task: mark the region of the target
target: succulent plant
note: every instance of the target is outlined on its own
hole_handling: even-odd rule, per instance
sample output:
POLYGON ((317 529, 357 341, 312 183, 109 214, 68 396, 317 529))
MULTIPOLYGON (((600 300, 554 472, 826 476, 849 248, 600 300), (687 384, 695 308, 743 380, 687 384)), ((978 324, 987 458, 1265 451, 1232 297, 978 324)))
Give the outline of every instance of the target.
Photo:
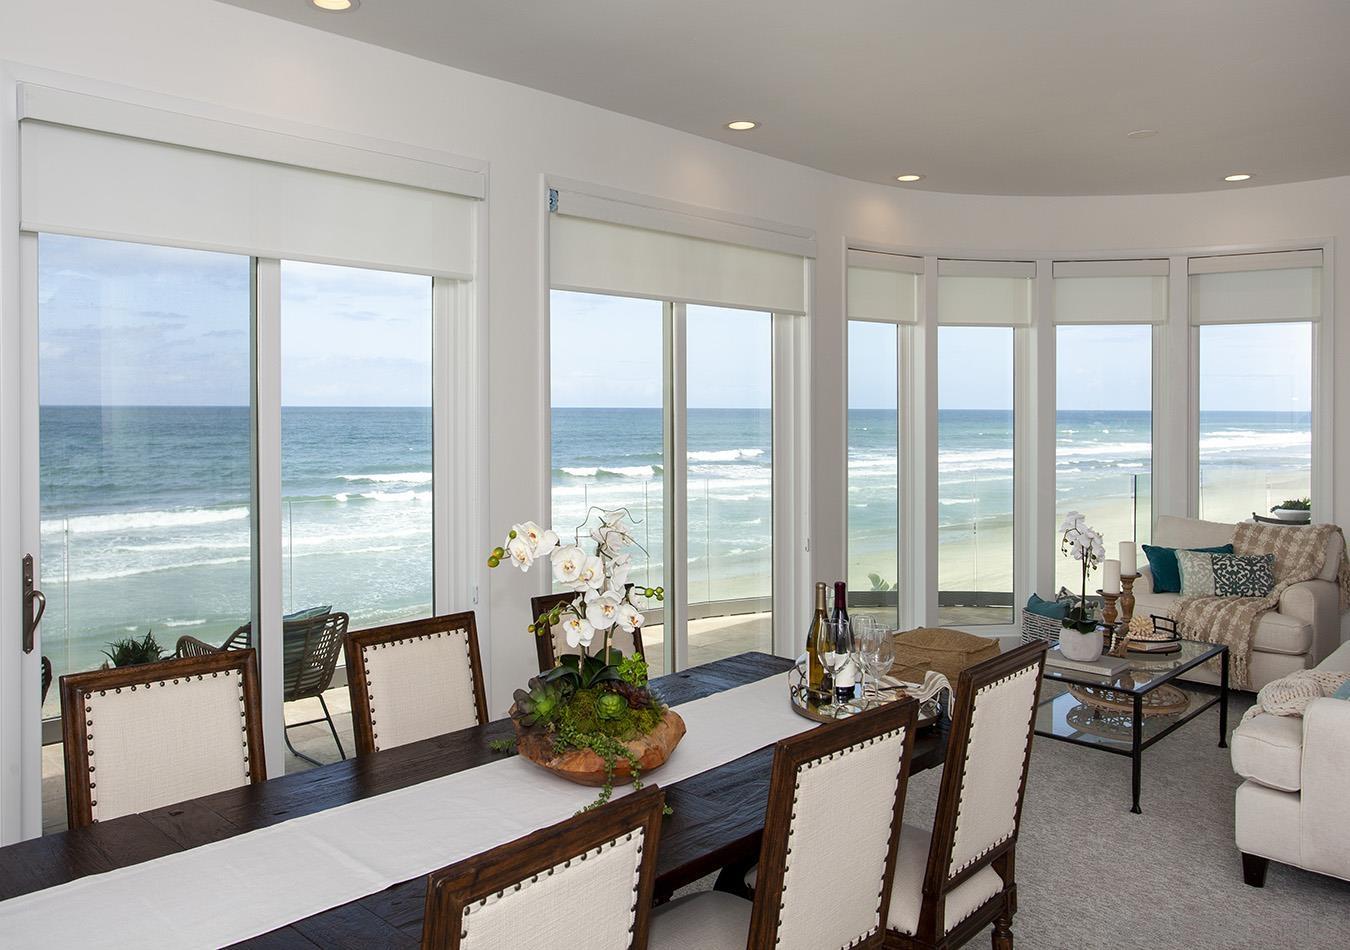
POLYGON ((598 718, 606 720, 618 720, 627 714, 629 706, 627 699, 615 692, 604 692, 597 697, 595 707, 598 718))
POLYGON ((524 689, 517 689, 514 694, 517 719, 522 726, 527 727, 550 722, 558 715, 564 699, 562 689, 555 684, 542 682, 537 676, 527 682, 528 691, 524 689))
POLYGON ((629 683, 620 681, 607 684, 610 694, 622 697, 630 709, 642 709, 652 707, 655 703, 654 698, 645 686, 636 686, 629 683))

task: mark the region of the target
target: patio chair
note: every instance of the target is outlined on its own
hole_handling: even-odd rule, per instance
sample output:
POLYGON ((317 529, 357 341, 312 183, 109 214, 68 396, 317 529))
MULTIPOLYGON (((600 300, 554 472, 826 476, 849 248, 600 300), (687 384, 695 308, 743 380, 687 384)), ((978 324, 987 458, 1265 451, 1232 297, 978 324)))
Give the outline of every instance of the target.
MULTIPOLYGON (((301 726, 323 723, 328 725, 342 760, 347 757, 323 694, 330 687, 349 622, 348 614, 326 612, 306 611, 290 615, 283 623, 284 703, 317 697, 323 711, 323 717, 286 724, 284 734, 286 745, 292 754, 314 765, 322 764, 296 749, 289 738, 289 730, 301 726)), ((175 651, 179 657, 188 657, 252 647, 251 624, 243 624, 221 646, 216 647, 190 636, 180 637, 175 651)))

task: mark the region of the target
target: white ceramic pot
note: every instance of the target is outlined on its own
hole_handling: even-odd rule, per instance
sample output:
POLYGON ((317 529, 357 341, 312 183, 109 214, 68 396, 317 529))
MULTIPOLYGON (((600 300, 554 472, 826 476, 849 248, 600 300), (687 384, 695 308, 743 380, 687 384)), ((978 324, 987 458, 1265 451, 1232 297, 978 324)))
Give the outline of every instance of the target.
POLYGON ((1309 519, 1309 512, 1301 509, 1295 509, 1275 508, 1272 513, 1277 519, 1288 521, 1301 521, 1309 519))
POLYGON ((1095 630, 1089 633, 1084 633, 1068 628, 1062 628, 1060 636, 1060 648, 1063 655, 1068 659, 1081 662, 1093 662, 1101 657, 1103 650, 1103 637, 1100 631, 1095 630))

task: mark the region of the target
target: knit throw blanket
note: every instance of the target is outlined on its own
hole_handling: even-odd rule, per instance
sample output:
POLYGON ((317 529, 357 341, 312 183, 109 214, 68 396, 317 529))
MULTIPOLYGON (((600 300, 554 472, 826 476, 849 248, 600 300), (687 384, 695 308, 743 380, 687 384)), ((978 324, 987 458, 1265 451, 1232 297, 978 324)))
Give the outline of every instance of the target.
POLYGON ((1291 585, 1316 579, 1323 570, 1327 550, 1333 536, 1338 537, 1341 553, 1338 577, 1341 611, 1350 607, 1350 565, 1347 561, 1345 538, 1340 528, 1334 525, 1290 526, 1242 523, 1236 526, 1233 543, 1235 553, 1241 555, 1274 553, 1275 586, 1269 595, 1262 598, 1240 597, 1197 597, 1181 599, 1172 610, 1173 617, 1185 638, 1229 646, 1231 682, 1239 689, 1250 689, 1249 664, 1253 638, 1261 616, 1278 605, 1281 595, 1291 585))
POLYGON ((1308 705, 1315 699, 1333 695, 1350 677, 1350 673, 1332 671, 1300 670, 1264 685, 1257 693, 1257 702, 1243 716, 1243 723, 1261 713, 1268 713, 1273 715, 1302 717, 1308 705))

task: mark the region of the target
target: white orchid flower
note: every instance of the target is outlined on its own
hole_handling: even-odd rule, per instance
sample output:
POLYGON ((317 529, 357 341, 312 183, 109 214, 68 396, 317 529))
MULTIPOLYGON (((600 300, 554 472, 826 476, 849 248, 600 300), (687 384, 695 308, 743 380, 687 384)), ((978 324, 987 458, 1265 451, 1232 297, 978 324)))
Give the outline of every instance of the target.
POLYGON ((518 535, 517 537, 509 540, 506 546, 507 553, 513 564, 526 573, 535 559, 533 549, 523 537, 518 535))
POLYGON ((621 603, 620 598, 612 592, 608 592, 601 594, 587 595, 586 620, 597 630, 607 630, 611 628, 617 619, 621 603))
POLYGON ((552 530, 543 528, 531 521, 512 526, 518 538, 523 538, 530 547, 533 554, 536 558, 550 553, 558 544, 558 536, 552 530))
POLYGON ((624 554, 613 559, 611 566, 608 587, 623 598, 631 569, 631 555, 624 554))
POLYGON ((576 585, 579 590, 598 590, 603 586, 605 578, 603 561, 599 556, 591 555, 585 559, 576 581, 576 585))
POLYGON ((589 647, 596 631, 594 627, 586 618, 568 614, 563 620, 561 624, 567 644, 574 649, 580 646, 589 647))
POLYGON ((576 584, 586 563, 587 557, 579 547, 574 546, 560 547, 551 553, 551 558, 554 579, 560 583, 572 585, 576 584))
POLYGON ((644 617, 632 604, 624 602, 620 604, 616 613, 616 622, 619 628, 626 632, 632 632, 643 624, 644 617))

